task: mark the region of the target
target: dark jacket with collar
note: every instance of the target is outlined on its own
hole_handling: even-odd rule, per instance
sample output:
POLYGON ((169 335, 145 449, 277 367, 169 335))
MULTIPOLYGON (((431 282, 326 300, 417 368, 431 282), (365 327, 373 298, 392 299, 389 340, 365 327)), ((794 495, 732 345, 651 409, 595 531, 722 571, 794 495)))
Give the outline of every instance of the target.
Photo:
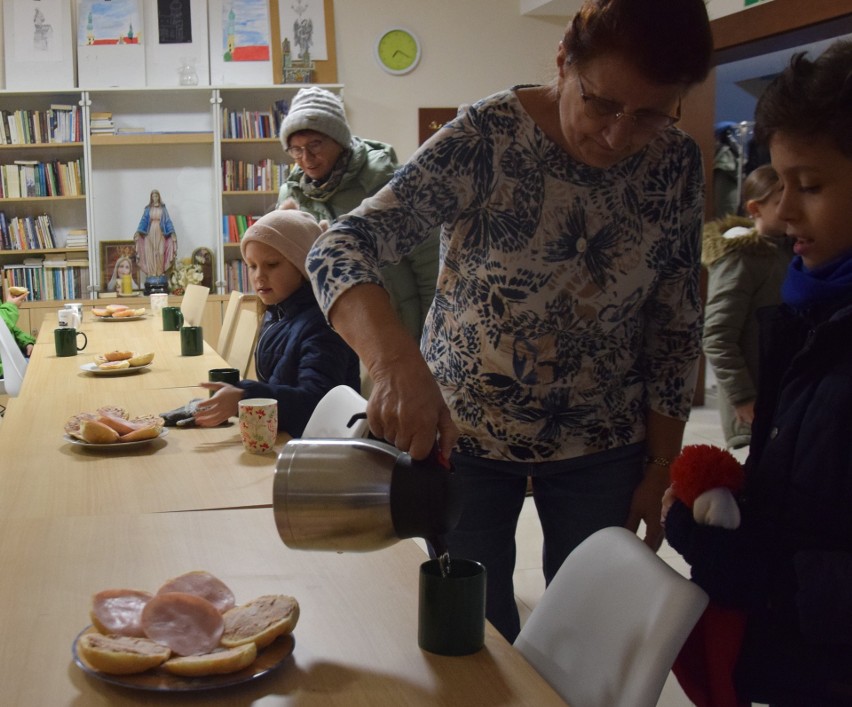
POLYGON ((852 705, 852 421, 852 303, 851 299, 839 307, 802 317, 784 305, 761 312, 761 374, 750 455, 746 465, 746 487, 741 501, 742 524, 736 531, 696 525, 688 508, 676 501, 666 520, 667 539, 692 566, 692 577, 719 603, 746 609, 748 616, 746 635, 735 676, 743 696, 755 701, 789 704, 852 705))
POLYGON ((352 350, 328 325, 314 297, 309 283, 305 282, 303 286, 286 300, 269 308, 265 314, 255 353, 255 365, 259 381, 243 380, 239 385, 246 393, 245 398, 261 397, 274 398, 278 401, 279 417, 278 427, 294 437, 300 437, 316 405, 327 392, 338 385, 345 384, 360 392, 360 374, 358 358, 352 350))

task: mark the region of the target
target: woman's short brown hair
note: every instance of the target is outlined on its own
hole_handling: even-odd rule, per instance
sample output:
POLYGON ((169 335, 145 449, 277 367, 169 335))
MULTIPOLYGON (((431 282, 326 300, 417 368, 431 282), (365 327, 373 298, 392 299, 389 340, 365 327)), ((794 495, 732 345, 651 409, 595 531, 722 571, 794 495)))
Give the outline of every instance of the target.
POLYGON ((704 0, 586 0, 567 27, 563 42, 569 62, 583 64, 604 54, 617 53, 634 62, 642 73, 650 82, 663 85, 679 84, 687 87, 702 82, 707 76, 711 67, 713 41, 704 0))

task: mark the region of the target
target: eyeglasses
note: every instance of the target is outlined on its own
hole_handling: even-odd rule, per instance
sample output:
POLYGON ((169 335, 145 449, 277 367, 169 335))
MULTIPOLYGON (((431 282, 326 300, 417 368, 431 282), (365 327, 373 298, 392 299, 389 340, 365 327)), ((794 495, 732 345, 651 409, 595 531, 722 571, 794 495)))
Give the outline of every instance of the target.
POLYGON ((306 152, 315 157, 325 144, 328 139, 321 138, 312 141, 301 147, 288 147, 286 151, 294 160, 298 160, 302 158, 306 152))
POLYGON ((623 118, 631 119, 636 129, 649 133, 654 133, 662 131, 678 122, 681 117, 681 104, 679 100, 675 116, 655 111, 643 110, 632 112, 625 111, 623 105, 586 92, 579 73, 577 79, 581 97, 583 101, 586 116, 594 120, 599 120, 611 118, 616 122, 623 118))

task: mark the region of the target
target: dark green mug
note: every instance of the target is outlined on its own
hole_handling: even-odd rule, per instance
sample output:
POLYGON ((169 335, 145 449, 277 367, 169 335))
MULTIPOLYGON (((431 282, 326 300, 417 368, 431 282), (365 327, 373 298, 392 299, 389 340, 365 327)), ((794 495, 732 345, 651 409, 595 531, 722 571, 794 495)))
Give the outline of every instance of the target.
POLYGON ((486 585, 486 568, 480 563, 471 560, 451 558, 449 562, 449 571, 445 577, 438 559, 426 561, 420 567, 418 621, 418 644, 421 649, 440 655, 451 656, 468 655, 481 649, 484 644, 486 585))
POLYGON ((85 332, 78 332, 75 328, 65 327, 54 329, 54 335, 56 355, 60 357, 76 356, 78 351, 85 349, 87 342, 87 338, 85 332), (82 346, 78 346, 78 337, 83 336, 83 342, 82 346))
POLYGON ((179 307, 173 306, 168 306, 162 308, 163 331, 179 331, 183 324, 183 316, 179 307))
POLYGON ((201 326, 185 326, 180 329, 181 347, 181 356, 197 356, 203 354, 203 334, 201 326))
MULTIPOLYGON (((208 370, 208 382, 218 382, 232 385, 236 385, 241 381, 240 371, 235 368, 217 368, 208 370)), ((214 395, 215 391, 210 391, 210 396, 214 395)))

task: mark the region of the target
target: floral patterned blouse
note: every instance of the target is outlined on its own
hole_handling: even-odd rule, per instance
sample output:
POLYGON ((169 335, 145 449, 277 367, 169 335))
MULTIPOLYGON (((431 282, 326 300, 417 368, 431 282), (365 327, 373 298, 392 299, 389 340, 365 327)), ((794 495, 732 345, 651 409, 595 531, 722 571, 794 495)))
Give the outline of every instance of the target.
POLYGON ((408 253, 435 225, 442 224, 440 268, 435 296, 420 346, 461 431, 458 449, 465 454, 517 461, 557 461, 644 440, 647 408, 677 419, 687 420, 696 378, 702 324, 699 291, 700 244, 704 187, 700 152, 693 140, 674 127, 664 131, 639 153, 606 170, 576 162, 538 129, 511 89, 481 100, 436 133, 377 195, 365 201, 318 240, 307 259, 315 293, 326 315, 338 295, 357 283, 381 283, 379 267, 408 253))

